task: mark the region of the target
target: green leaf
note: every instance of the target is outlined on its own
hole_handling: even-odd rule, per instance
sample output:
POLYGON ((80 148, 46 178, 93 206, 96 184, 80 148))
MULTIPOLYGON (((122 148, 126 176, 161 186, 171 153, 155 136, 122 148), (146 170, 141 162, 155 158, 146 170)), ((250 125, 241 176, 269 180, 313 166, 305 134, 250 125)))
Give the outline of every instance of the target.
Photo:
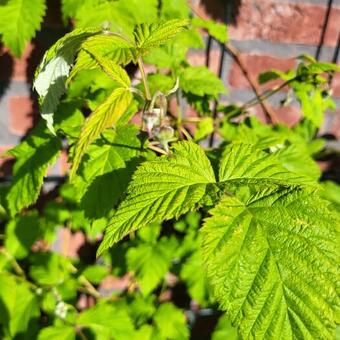
POLYGON ((86 267, 82 274, 83 275, 92 283, 94 284, 98 284, 102 281, 104 277, 108 276, 108 270, 106 267, 99 265, 92 265, 87 267, 86 267))
POLYGON ((166 340, 166 339, 173 340, 180 340, 189 339, 189 330, 186 324, 185 317, 181 310, 177 308, 171 303, 167 303, 160 305, 154 317, 154 322, 157 328, 155 339, 166 340))
POLYGON ((22 259, 26 257, 29 253, 33 244, 38 238, 42 233, 39 219, 37 213, 33 211, 27 215, 18 217, 14 219, 10 220, 6 227, 5 238, 5 247, 8 252, 14 257, 18 259, 22 259))
POLYGON ((207 68, 203 66, 199 66, 195 67, 189 67, 184 69, 180 76, 180 86, 184 92, 188 92, 195 95, 200 96, 209 95, 217 98, 219 94, 224 93, 226 90, 221 80, 211 71, 207 68))
POLYGON ((11 215, 14 215, 22 209, 36 202, 40 192, 43 183, 43 179, 49 166, 55 161, 59 153, 60 145, 59 140, 43 129, 43 124, 39 124, 36 128, 25 140, 13 149, 7 152, 17 158, 13 170, 13 181, 8 193, 7 196, 8 207, 11 215))
POLYGON ((135 41, 137 47, 141 52, 143 54, 151 48, 157 47, 165 43, 174 37, 179 33, 183 31, 188 24, 188 20, 184 19, 175 19, 167 21, 151 24, 141 24, 136 26, 134 31, 135 41))
POLYGON ((70 177, 73 178, 77 170, 83 155, 87 148, 106 128, 111 127, 118 122, 119 119, 127 109, 132 99, 131 93, 126 88, 116 88, 111 94, 103 103, 99 105, 95 111, 86 119, 76 146, 75 154, 71 171, 70 177))
POLYGON ((337 278, 337 241, 336 227, 339 223, 335 216, 330 214, 326 203, 313 191, 294 188, 268 188, 261 190, 257 187, 237 187, 234 191, 235 196, 225 196, 217 206, 210 211, 212 216, 206 220, 202 229, 203 239, 203 255, 209 279, 222 308, 227 311, 233 324, 237 325, 242 338, 273 339, 332 339, 335 325, 335 310, 339 300, 336 292, 337 278))
POLYGON ((30 291, 27 283, 20 283, 15 280, 13 276, 6 274, 0 274, 0 322, 4 327, 5 331, 11 339, 15 337, 16 334, 28 332, 29 323, 31 319, 39 316, 39 310, 36 296, 30 291))
POLYGON ((69 260, 56 253, 35 253, 31 256, 32 264, 29 270, 30 275, 38 284, 43 285, 49 285, 51 286, 60 284, 64 282, 69 279, 70 273, 73 269, 69 260))
POLYGON ((230 183, 247 184, 254 183, 264 185, 272 185, 276 184, 281 185, 301 185, 304 183, 314 183, 310 178, 301 176, 290 172, 282 166, 277 159, 275 154, 269 154, 264 152, 249 144, 236 143, 228 145, 225 149, 221 160, 219 172, 219 182, 230 183))
POLYGON ((36 72, 33 86, 39 95, 39 98, 41 106, 41 115, 47 122, 48 127, 54 134, 53 123, 53 115, 59 103, 60 97, 64 94, 66 89, 65 84, 67 78, 75 57, 82 43, 87 39, 92 36, 102 33, 98 28, 91 28, 89 29, 77 29, 67 34, 56 42, 45 54, 43 59, 36 72))
POLYGON ((171 261, 178 244, 175 238, 169 238, 163 237, 158 242, 144 243, 139 244, 138 246, 129 248, 127 254, 127 263, 129 271, 133 272, 143 294, 148 295, 158 286, 169 270, 171 265, 171 261))
POLYGON ((143 0, 143 6, 140 5, 140 0, 131 0, 127 1, 123 0, 114 1, 108 0, 103 1, 91 0, 84 2, 81 8, 77 11, 75 19, 77 27, 87 27, 95 25, 104 26, 109 26, 113 32, 122 32, 127 36, 132 37, 133 28, 136 24, 153 22, 157 20, 158 16, 158 0, 143 0))
POLYGON ((0 33, 2 36, 2 40, 5 45, 9 47, 13 54, 17 57, 21 56, 27 42, 31 40, 39 29, 45 13, 46 7, 44 0, 8 0, 0 2, 0 33))
POLYGON ((326 181, 322 182, 322 186, 324 190, 324 191, 321 192, 321 196, 331 202, 334 207, 335 210, 339 211, 340 205, 340 185, 339 185, 334 182, 327 180, 329 181, 326 181))
POLYGON ((321 88, 316 88, 312 85, 301 83, 296 83, 294 86, 295 93, 297 97, 301 104, 301 109, 304 116, 312 121, 312 122, 316 127, 320 127, 322 124, 325 111, 329 108, 331 109, 335 109, 335 104, 332 99, 328 96, 324 97, 321 88))
POLYGON ((277 157, 279 161, 284 167, 290 171, 301 175, 305 177, 309 177, 317 181, 321 174, 320 167, 312 158, 308 153, 308 150, 302 145, 298 145, 294 144, 283 148, 274 153, 277 157))
POLYGON ((208 284, 204 267, 203 258, 202 260, 201 252, 198 250, 193 252, 183 265, 180 274, 180 278, 185 281, 187 286, 190 297, 197 302, 203 307, 210 304, 214 302, 213 298, 211 294, 211 290, 208 284))
POLYGON ((100 303, 82 312, 77 319, 76 324, 83 327, 90 328, 94 333, 95 339, 100 340, 109 340, 113 338, 119 340, 125 340, 131 337, 133 333, 134 329, 132 322, 125 309, 116 307, 112 304, 106 303, 100 303))
POLYGON ((200 140, 206 137, 214 131, 214 120, 210 117, 206 117, 200 121, 199 122, 195 131, 194 137, 196 141, 200 140))
POLYGON ((134 294, 134 298, 130 304, 128 305, 128 309, 129 313, 133 319, 134 323, 139 327, 139 326, 143 325, 150 320, 156 309, 154 305, 155 301, 155 295, 150 295, 146 297, 143 296, 139 294, 134 294))
POLYGON ((210 20, 204 20, 200 18, 195 17, 194 19, 193 17, 192 23, 194 26, 206 29, 208 31, 209 35, 216 39, 218 41, 224 44, 228 41, 228 36, 227 27, 225 24, 214 22, 216 21, 210 20))
POLYGON ((132 231, 147 225, 155 221, 161 221, 180 216, 186 212, 195 208, 205 194, 208 184, 216 182, 213 170, 209 161, 201 147, 191 142, 179 142, 174 147, 174 153, 170 156, 163 156, 154 161, 144 162, 137 170, 129 187, 127 198, 122 202, 113 216, 104 238, 98 250, 98 255, 132 231))
POLYGON ((81 178, 75 179, 75 184, 78 196, 85 211, 85 215, 89 218, 99 218, 108 214, 117 203, 121 195, 125 191, 133 173, 140 160, 140 157, 145 154, 142 149, 142 142, 137 138, 138 128, 133 125, 127 125, 123 126, 117 126, 116 130, 108 130, 102 134, 106 141, 102 139, 95 143, 89 146, 85 161, 82 165, 81 178))
POLYGON ((236 328, 232 326, 230 321, 227 317, 226 315, 222 315, 219 319, 217 324, 212 335, 212 340, 227 340, 225 339, 232 340, 238 340, 240 339, 236 328))
POLYGON ((38 336, 38 340, 75 340, 76 338, 75 328, 68 326, 48 326, 50 327, 43 328, 40 332, 38 336))
POLYGON ((270 70, 266 72, 260 74, 258 78, 260 84, 263 84, 269 81, 274 80, 280 78, 283 73, 279 71, 275 70, 270 70))
POLYGON ((104 72, 111 78, 115 81, 122 87, 127 89, 131 87, 131 82, 129 77, 125 70, 123 68, 116 64, 110 59, 106 57, 101 57, 101 56, 87 50, 84 51, 89 54, 91 58, 95 61, 103 72, 104 72))
POLYGON ((109 34, 107 35, 98 35, 90 37, 84 42, 82 43, 81 48, 77 56, 76 62, 70 73, 69 77, 67 81, 69 83, 75 76, 75 75, 84 70, 88 70, 98 68, 99 66, 98 62, 90 55, 94 53, 97 58, 105 58, 106 60, 110 59, 112 63, 122 65, 124 66, 132 61, 136 63, 134 44, 124 37, 118 34, 109 34))
POLYGON ((185 19, 189 18, 190 10, 188 4, 186 0, 163 0, 161 3, 161 17, 167 20, 175 18, 185 18, 185 19))

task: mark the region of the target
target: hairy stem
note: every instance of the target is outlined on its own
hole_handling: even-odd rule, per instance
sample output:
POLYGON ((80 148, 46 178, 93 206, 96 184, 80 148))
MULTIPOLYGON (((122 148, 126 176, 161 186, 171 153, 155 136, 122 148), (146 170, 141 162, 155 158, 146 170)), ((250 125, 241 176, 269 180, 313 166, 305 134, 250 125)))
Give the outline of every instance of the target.
POLYGON ((145 91, 146 100, 151 101, 151 95, 145 71, 143 62, 141 57, 139 57, 137 61, 138 65, 141 75, 145 91))
POLYGON ((286 86, 297 79, 297 77, 295 77, 291 79, 286 81, 277 87, 274 88, 268 91, 266 91, 259 96, 252 99, 246 103, 241 107, 241 110, 244 110, 257 104, 260 102, 262 102, 267 99, 281 90, 286 86))

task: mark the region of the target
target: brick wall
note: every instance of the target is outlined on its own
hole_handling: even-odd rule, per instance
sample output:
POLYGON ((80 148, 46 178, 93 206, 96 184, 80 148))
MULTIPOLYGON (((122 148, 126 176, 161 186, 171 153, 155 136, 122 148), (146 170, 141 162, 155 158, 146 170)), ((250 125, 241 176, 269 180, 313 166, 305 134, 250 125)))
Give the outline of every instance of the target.
MULTIPOLYGON (((209 16, 215 19, 228 22, 231 42, 241 53, 241 58, 247 66, 251 76, 255 79, 260 72, 273 68, 284 71, 296 65, 296 57, 301 54, 308 54, 315 55, 322 35, 322 29, 327 11, 328 0, 197 0, 193 2, 209 16)), ((6 49, 1 48, 0 55, 0 151, 18 143, 39 117, 34 94, 32 94, 30 86, 34 70, 46 49, 59 37, 64 33, 60 20, 57 1, 50 0, 48 5, 49 9, 43 25, 43 29, 32 43, 28 45, 22 59, 13 59, 6 49)), ((222 79, 230 91, 221 99, 241 103, 251 99, 254 95, 248 83, 237 65, 227 53, 224 59, 222 71, 222 79)), ((332 60, 340 29, 340 0, 334 0, 324 36, 320 59, 326 61, 332 60)), ((287 108, 278 108, 279 103, 284 95, 280 93, 271 99, 269 103, 275 112, 277 120, 291 125, 298 119, 300 112, 296 103, 287 108)), ((330 132, 340 137, 340 110, 335 114, 328 114, 322 132, 330 132)), ((220 55, 220 47, 213 41, 210 56, 210 67, 217 72, 220 55)), ((340 74, 334 77, 333 86, 335 99, 340 109, 340 74)), ((191 53, 190 58, 193 64, 205 64, 204 51, 191 53)), ((54 174, 63 174, 65 170, 65 159, 64 155, 50 172, 54 174)), ((260 90, 265 90, 267 86, 262 86, 260 90)), ((4 167, 3 172, 8 168, 4 167)))

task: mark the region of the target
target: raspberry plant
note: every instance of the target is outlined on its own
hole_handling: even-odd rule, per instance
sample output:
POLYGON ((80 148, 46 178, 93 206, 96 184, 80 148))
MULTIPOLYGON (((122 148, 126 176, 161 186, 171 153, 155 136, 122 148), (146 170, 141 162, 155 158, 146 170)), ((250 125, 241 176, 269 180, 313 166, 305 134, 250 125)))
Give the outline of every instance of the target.
POLYGON ((213 339, 333 339, 338 318, 337 269, 338 252, 337 247, 339 219, 339 188, 332 182, 319 182, 320 170, 313 158, 324 147, 324 141, 316 136, 326 109, 335 107, 328 91, 325 74, 340 70, 337 66, 302 55, 298 69, 284 73, 272 70, 260 76, 261 83, 280 77, 291 89, 286 98, 295 96, 301 104, 303 118, 292 130, 280 124, 266 125, 246 113, 252 102, 243 107, 219 103, 217 110, 220 114, 214 117, 210 104, 226 91, 221 81, 207 67, 190 65, 185 59, 189 47, 202 47, 202 39, 195 28, 203 28, 223 44, 228 39, 224 25, 197 19, 188 20, 189 13, 184 9, 181 19, 165 20, 174 16, 168 1, 162 9, 163 20, 123 26, 120 32, 106 27, 88 27, 82 20, 90 22, 92 13, 83 14, 90 2, 77 13, 81 27, 65 35, 47 51, 35 74, 34 87, 39 96, 42 120, 25 140, 6 154, 16 158, 11 186, 1 186, 3 218, 7 222, 0 262, 0 322, 4 338, 13 338, 17 335, 41 339, 80 338, 115 339, 188 339, 189 332, 183 312, 171 302, 162 302, 162 294, 170 283, 164 279, 169 270, 185 283, 190 297, 203 307, 213 306, 224 312, 213 334, 213 339), (84 229, 93 245, 104 234, 97 251, 98 263, 89 265, 68 259, 36 244, 39 239, 51 244, 55 236, 55 227, 66 224, 73 230, 84 229), (45 204, 42 213, 30 208, 38 199, 48 167, 54 163, 66 142, 71 166, 69 179, 60 189, 60 197, 45 204), (95 287, 110 273, 128 278, 131 282, 123 293, 112 297, 99 292, 95 287), (94 299, 89 308, 83 310, 75 306, 79 291, 94 299), (182 113, 184 100, 198 111, 198 117, 188 118, 182 113), (138 68, 138 77, 133 79, 124 67, 131 64, 138 68), (206 147, 205 139, 218 134, 220 141, 206 147), (154 66, 154 71, 147 73, 145 63, 154 66), (35 321, 45 315, 48 321, 35 321), (33 244, 39 250, 31 251, 33 244))

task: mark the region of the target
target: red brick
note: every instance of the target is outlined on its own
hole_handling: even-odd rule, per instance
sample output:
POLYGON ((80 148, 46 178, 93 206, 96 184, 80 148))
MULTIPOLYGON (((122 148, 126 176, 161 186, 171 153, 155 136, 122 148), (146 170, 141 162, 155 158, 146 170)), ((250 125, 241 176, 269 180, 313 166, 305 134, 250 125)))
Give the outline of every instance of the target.
MULTIPOLYGON (((189 62, 192 66, 201 66, 205 65, 206 61, 206 57, 205 52, 201 51, 201 52, 196 51, 194 52, 189 52, 187 57, 189 62)), ((221 53, 220 49, 216 50, 215 49, 210 52, 210 58, 209 67, 217 76, 218 72, 219 62, 221 53)))
POLYGON ((73 233, 67 228, 62 228, 59 233, 60 243, 60 247, 59 252, 64 256, 77 258, 78 256, 78 250, 84 245, 85 241, 85 236, 81 231, 77 231, 73 233))
POLYGON ((27 70, 29 58, 34 48, 33 44, 28 44, 26 47, 24 52, 21 58, 14 58, 13 62, 13 72, 12 79, 18 81, 26 81, 27 77, 27 70))
MULTIPOLYGON (((269 106, 272 110, 272 111, 275 115, 272 119, 274 123, 280 123, 288 126, 289 127, 296 125, 301 118, 301 112, 299 108, 294 106, 280 107, 273 107, 269 104, 267 102, 267 106, 269 106)), ((263 121, 263 117, 264 117, 262 108, 261 108, 259 104, 255 109, 256 115, 263 121)))
POLYGON ((13 96, 9 98, 8 105, 9 113, 10 117, 9 128, 11 132, 17 135, 23 135, 33 126, 34 118, 33 108, 33 104, 29 96, 13 96))
POLYGON ((333 95, 337 97, 340 97, 340 72, 337 72, 336 74, 335 72, 332 83, 333 95))
POLYGON ((131 278, 131 274, 127 273, 129 274, 126 274, 122 277, 117 277, 110 275, 103 279, 103 280, 100 285, 99 284, 98 290, 102 296, 110 296, 114 293, 117 292, 121 292, 125 290, 129 287, 130 280, 131 278))
MULTIPOLYGON (((261 39, 285 43, 300 43, 304 44, 315 45, 319 43, 322 28, 327 8, 325 5, 316 5, 308 4, 283 2, 272 0, 243 0, 236 18, 236 23, 229 28, 229 34, 232 39, 241 40, 261 39)), ((328 46, 335 46, 337 41, 337 36, 339 31, 340 13, 340 8, 333 7, 331 13, 327 30, 325 37, 324 44, 328 46)))
MULTIPOLYGON (((248 66, 247 70, 249 74, 253 79, 257 79, 260 73, 267 71, 271 69, 277 69, 281 71, 286 71, 290 69, 295 67, 295 59, 292 58, 288 59, 281 59, 266 55, 246 54, 241 54, 240 57, 244 63, 244 64, 248 66)), ((240 89, 251 88, 247 79, 243 74, 239 66, 234 62, 229 73, 229 82, 232 87, 240 89)), ((261 86, 262 90, 270 88, 277 85, 282 82, 280 80, 276 80, 268 82, 261 86)))
POLYGON ((60 171, 60 175, 62 175, 62 176, 67 174, 70 168, 70 164, 68 162, 68 155, 66 150, 62 150, 60 156, 59 161, 60 171))
POLYGON ((334 120, 332 124, 332 125, 330 133, 334 134, 334 136, 338 139, 340 139, 340 109, 339 109, 333 114, 335 115, 334 120))

